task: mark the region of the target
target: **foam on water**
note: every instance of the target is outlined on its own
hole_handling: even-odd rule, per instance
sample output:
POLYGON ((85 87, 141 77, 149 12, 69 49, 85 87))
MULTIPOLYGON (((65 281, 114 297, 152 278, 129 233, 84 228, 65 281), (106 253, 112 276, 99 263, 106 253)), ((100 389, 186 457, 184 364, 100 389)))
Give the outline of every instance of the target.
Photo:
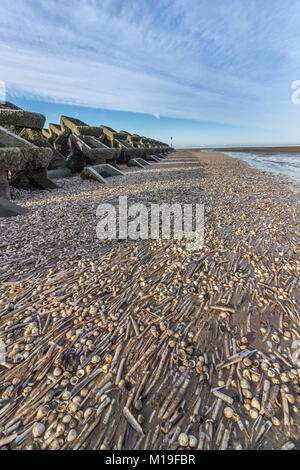
POLYGON ((223 152, 232 157, 241 159, 246 162, 250 165, 262 170, 284 175, 289 177, 294 185, 299 188, 300 180, 300 154, 290 153, 261 153, 227 152, 223 152))

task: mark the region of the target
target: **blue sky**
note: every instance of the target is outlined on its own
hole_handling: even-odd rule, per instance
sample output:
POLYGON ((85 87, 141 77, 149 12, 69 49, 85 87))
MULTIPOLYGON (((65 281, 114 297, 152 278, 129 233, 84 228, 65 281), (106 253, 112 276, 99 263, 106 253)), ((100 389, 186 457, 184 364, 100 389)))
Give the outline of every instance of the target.
POLYGON ((172 135, 176 146, 188 146, 238 144, 271 144, 300 143, 300 106, 292 103, 292 82, 300 79, 300 0, 134 0, 0 0, 0 78, 6 85, 8 99, 25 109, 42 112, 47 116, 47 122, 58 122, 61 114, 77 117, 92 125, 106 124, 114 128, 147 135, 169 143, 172 135))

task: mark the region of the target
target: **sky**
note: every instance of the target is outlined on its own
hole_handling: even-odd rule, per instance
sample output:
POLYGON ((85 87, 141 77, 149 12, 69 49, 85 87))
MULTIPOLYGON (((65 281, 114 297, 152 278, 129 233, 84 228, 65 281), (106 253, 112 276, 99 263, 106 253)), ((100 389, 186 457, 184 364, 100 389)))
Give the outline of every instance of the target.
POLYGON ((0 100, 5 86, 7 99, 27 110, 41 112, 47 116, 47 122, 58 122, 61 114, 76 117, 91 125, 107 125, 115 129, 138 133, 169 143, 172 135, 175 147, 193 147, 211 145, 224 145, 293 144, 300 143, 300 105, 292 102, 292 83, 300 79, 300 0, 171 0, 0 0, 0 100))

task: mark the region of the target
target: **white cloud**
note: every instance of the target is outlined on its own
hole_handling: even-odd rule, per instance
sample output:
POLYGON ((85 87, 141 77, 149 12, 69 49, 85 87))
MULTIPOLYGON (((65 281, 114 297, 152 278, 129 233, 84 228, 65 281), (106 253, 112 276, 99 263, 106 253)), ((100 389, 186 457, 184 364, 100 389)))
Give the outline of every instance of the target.
POLYGON ((55 102, 151 114, 157 117, 163 116, 211 121, 236 125, 242 125, 295 132, 300 109, 291 105, 290 85, 298 76, 300 57, 297 51, 300 37, 299 26, 300 13, 299 4, 294 5, 293 15, 278 0, 271 0, 242 2, 238 0, 162 0, 158 2, 126 0, 74 0, 45 0, 34 2, 2 0, 0 6, 0 46, 1 62, 0 79, 5 80, 9 92, 55 102))

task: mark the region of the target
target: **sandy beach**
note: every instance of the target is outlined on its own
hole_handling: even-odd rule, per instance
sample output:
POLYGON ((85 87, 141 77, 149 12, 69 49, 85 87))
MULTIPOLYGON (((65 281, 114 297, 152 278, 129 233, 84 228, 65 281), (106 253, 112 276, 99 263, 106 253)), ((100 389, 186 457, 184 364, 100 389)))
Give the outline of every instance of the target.
POLYGON ((12 189, 13 202, 30 210, 26 215, 0 220, 0 330, 6 353, 5 360, 0 363, 0 448, 15 449, 280 449, 300 448, 299 260, 299 228, 297 216, 298 194, 290 189, 287 179, 251 168, 244 162, 219 153, 194 150, 178 150, 146 170, 124 167, 125 177, 109 177, 107 185, 74 177, 56 181, 59 189, 35 192, 12 189), (205 245, 201 251, 187 252, 184 241, 162 240, 127 240, 99 241, 96 236, 96 210, 99 203, 118 204, 118 197, 127 195, 130 203, 200 203, 205 205, 205 245))

